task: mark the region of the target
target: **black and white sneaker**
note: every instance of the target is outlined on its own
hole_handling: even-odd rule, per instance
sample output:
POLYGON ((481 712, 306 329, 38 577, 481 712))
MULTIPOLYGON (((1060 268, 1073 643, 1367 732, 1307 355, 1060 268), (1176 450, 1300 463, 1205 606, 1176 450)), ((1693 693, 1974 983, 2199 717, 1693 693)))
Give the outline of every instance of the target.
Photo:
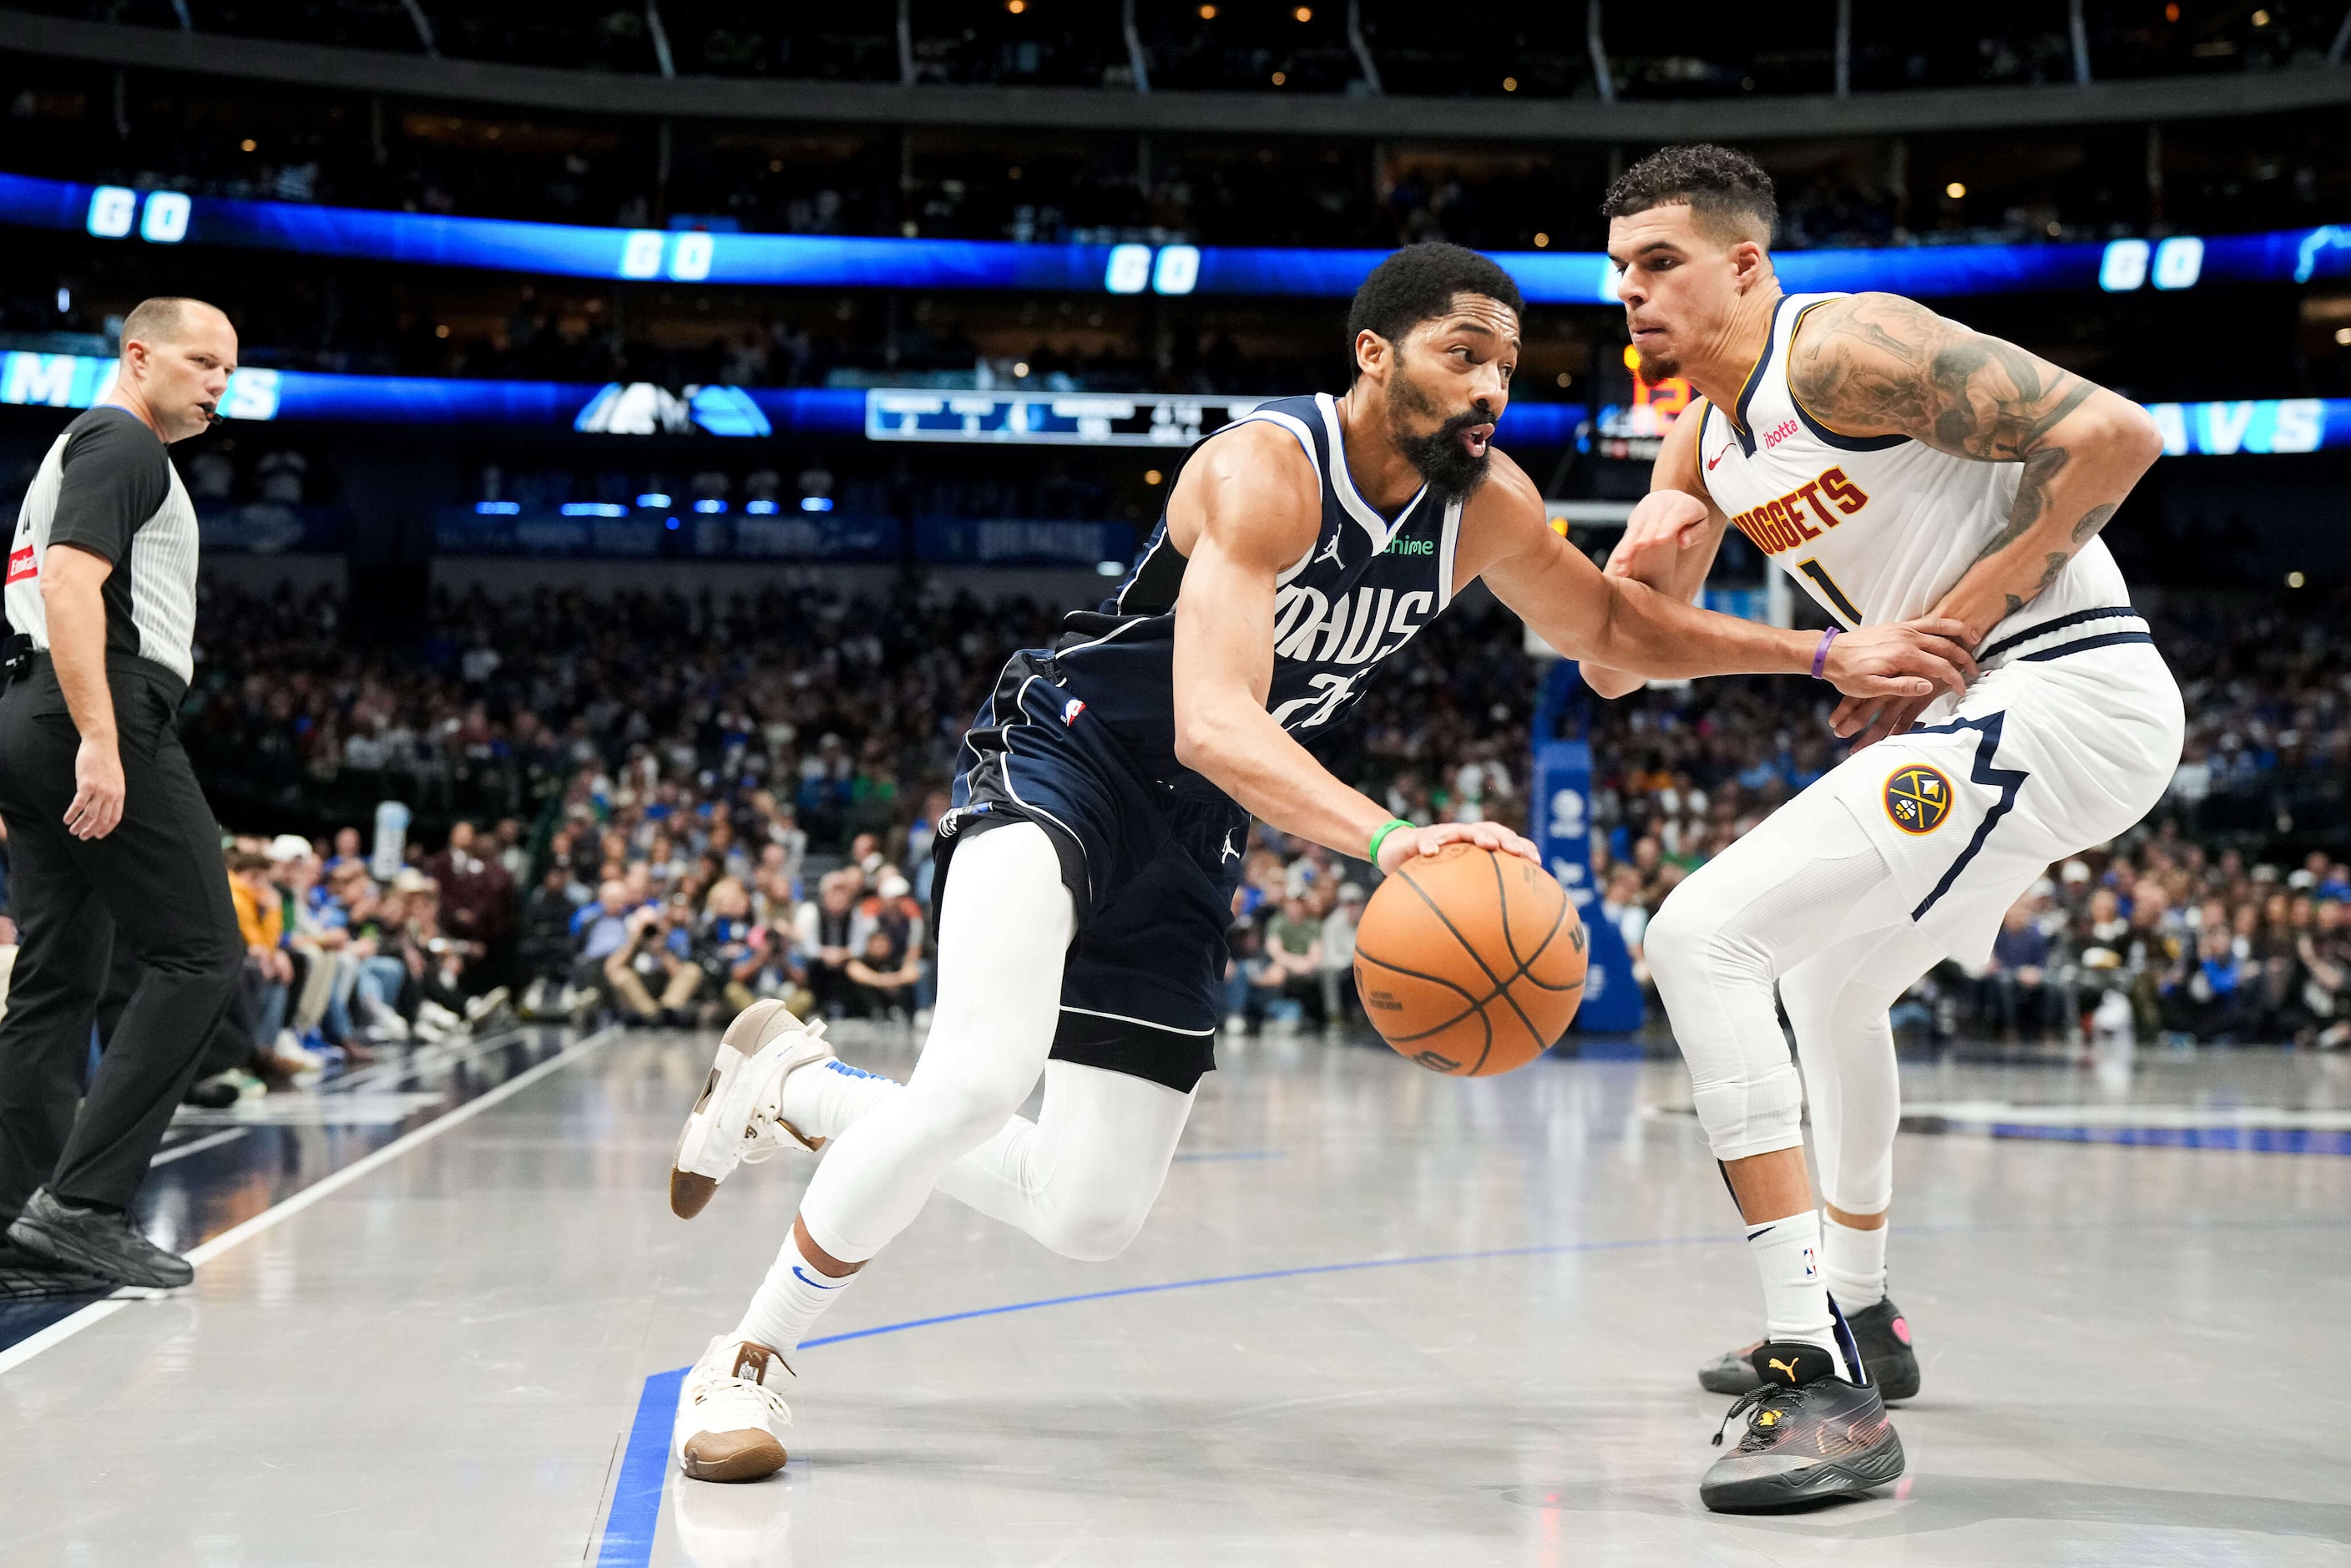
POLYGON ((194 1268, 183 1258, 152 1243, 125 1213, 78 1207, 63 1203, 43 1188, 37 1189, 7 1233, 7 1240, 25 1250, 74 1272, 88 1273, 119 1284, 161 1290, 185 1286, 193 1282, 194 1268))
POLYGON ((1750 1356, 1759 1384, 1732 1405, 1722 1426, 1745 1414, 1747 1428, 1734 1449, 1715 1461, 1700 1483, 1700 1500, 1711 1511, 1771 1511, 1862 1493, 1899 1479, 1905 1469, 1904 1451, 1876 1386, 1846 1381, 1830 1355, 1814 1344, 1766 1342, 1750 1356))
MULTIPOLYGON (((1920 1372, 1907 1321, 1889 1297, 1849 1315, 1845 1320, 1855 1338, 1865 1370, 1883 1400, 1891 1405, 1915 1396, 1920 1386, 1920 1372)), ((1743 1395, 1763 1385, 1751 1359, 1761 1343, 1725 1353, 1699 1368, 1698 1382, 1708 1391, 1727 1395, 1743 1395)))

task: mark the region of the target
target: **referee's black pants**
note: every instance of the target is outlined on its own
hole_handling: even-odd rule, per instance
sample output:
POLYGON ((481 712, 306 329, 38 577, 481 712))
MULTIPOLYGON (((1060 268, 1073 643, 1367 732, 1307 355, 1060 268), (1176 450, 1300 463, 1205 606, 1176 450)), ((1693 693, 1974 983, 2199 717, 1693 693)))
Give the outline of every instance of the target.
POLYGON ((244 956, 214 818, 173 725, 183 685, 168 669, 131 655, 107 659, 127 793, 122 821, 103 839, 78 840, 65 827, 79 738, 47 655, 0 695, 0 814, 9 835, 11 899, 20 943, 0 1030, 0 1220, 13 1220, 37 1186, 72 1204, 128 1207, 232 995, 244 956), (144 967, 84 1097, 79 1085, 115 941, 127 943, 144 967))

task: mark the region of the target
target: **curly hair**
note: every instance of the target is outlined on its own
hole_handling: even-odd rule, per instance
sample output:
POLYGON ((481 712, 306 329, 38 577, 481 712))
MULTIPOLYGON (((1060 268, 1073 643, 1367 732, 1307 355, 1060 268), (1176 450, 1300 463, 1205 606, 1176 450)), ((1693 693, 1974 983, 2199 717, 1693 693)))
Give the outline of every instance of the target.
POLYGON ((1443 242, 1424 242, 1401 248, 1378 264, 1354 294, 1347 322, 1351 363, 1354 362, 1352 343, 1366 329, 1394 344, 1422 321, 1446 316, 1457 296, 1465 293, 1491 298, 1522 317, 1525 306, 1520 290, 1506 270, 1486 256, 1464 247, 1443 242))
POLYGON ((1626 216, 1664 205, 1687 203, 1697 216, 1718 233, 1758 238, 1751 231, 1760 228, 1761 240, 1767 245, 1776 229, 1778 213, 1774 183, 1769 174, 1746 153, 1714 144, 1702 143, 1662 149, 1626 170, 1609 188, 1600 208, 1604 220, 1626 216))

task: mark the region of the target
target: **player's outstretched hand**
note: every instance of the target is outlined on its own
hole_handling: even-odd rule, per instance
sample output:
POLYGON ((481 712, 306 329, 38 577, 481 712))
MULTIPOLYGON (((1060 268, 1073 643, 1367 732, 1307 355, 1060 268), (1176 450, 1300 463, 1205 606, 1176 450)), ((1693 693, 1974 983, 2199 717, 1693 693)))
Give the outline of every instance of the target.
POLYGON ((1681 553, 1696 547, 1705 538, 1708 510, 1704 503, 1682 490, 1658 490, 1646 495, 1633 508, 1622 537, 1612 551, 1604 570, 1605 575, 1635 580, 1661 591, 1668 586, 1681 553))
POLYGON ((1394 873, 1410 856, 1433 854, 1447 843, 1469 842, 1497 853, 1517 855, 1541 866, 1541 853, 1531 841, 1492 822, 1465 823, 1454 822, 1392 831, 1380 846, 1379 869, 1384 873, 1394 873))
POLYGON ((1923 618, 1890 625, 1868 627, 1839 635, 1831 642, 1822 675, 1849 698, 1933 700, 1945 693, 1962 694, 1976 674, 1976 665, 1963 641, 1969 634, 1964 623, 1949 619, 1923 618))

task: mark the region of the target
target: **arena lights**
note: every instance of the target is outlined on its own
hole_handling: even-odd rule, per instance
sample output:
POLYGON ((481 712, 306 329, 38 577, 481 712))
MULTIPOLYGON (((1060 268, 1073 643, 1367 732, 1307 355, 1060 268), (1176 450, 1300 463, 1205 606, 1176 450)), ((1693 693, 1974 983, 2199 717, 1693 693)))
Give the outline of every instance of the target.
MULTIPOLYGON (((675 393, 649 383, 581 383, 366 376, 248 367, 233 375, 220 410, 228 419, 564 428, 597 434, 743 437, 775 434, 862 436, 874 441, 1134 447, 1178 450, 1257 407, 1260 397, 1190 394, 988 392, 904 389, 778 389, 691 385, 675 393)), ((2351 446, 2351 398, 2149 404, 2172 455, 2290 454, 2351 446)), ((1674 405, 1654 398, 1645 407, 1591 410, 1576 402, 1519 402, 1504 416, 1500 436, 1507 446, 1558 447, 1616 436, 1662 433, 1674 405)), ((95 402, 111 386, 116 361, 99 357, 0 352, 0 404, 78 409, 95 402)), ((669 511, 680 504, 668 494, 648 492, 634 498, 637 509, 669 511)), ((795 503, 803 513, 830 511, 830 498, 810 496, 795 503)), ((778 503, 755 500, 744 508, 752 515, 775 516, 778 503)), ((692 509, 709 513, 725 504, 703 502, 692 509)))
MULTIPOLYGON (((1130 244, 1048 244, 616 229, 204 197, 0 174, 0 224, 85 233, 106 241, 170 245, 191 243, 538 275, 711 284, 1095 293, 1347 297, 1386 252, 1130 244)), ((1884 290, 1930 298, 2036 290, 2179 290, 2202 286, 2351 277, 2351 225, 2262 234, 2068 244, 1940 246, 1784 252, 1775 261, 1792 290, 1884 290)), ((1542 304, 1614 305, 1616 280, 1604 256, 1544 248, 1495 254, 1531 300, 1542 304)))

